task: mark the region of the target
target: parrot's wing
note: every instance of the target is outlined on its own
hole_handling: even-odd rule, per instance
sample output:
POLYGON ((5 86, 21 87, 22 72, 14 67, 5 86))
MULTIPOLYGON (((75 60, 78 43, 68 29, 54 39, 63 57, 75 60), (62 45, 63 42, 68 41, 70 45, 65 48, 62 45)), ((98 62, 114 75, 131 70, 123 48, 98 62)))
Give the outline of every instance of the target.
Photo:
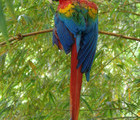
MULTIPOLYGON (((81 7, 75 6, 73 4, 69 3, 68 2, 67 7, 63 7, 58 9, 58 11, 55 16, 55 26, 58 37, 62 45, 64 50, 65 50, 66 54, 70 52, 71 50, 72 45, 74 44, 75 40, 74 38, 76 38, 76 42, 78 55, 78 63, 77 68, 79 68, 82 64, 82 67, 81 72, 86 74, 86 78, 88 82, 89 80, 89 74, 94 58, 96 50, 97 41, 98 37, 98 20, 97 9, 94 3, 90 2, 87 3, 89 4, 83 4, 87 6, 86 7, 81 9, 81 7)), ((54 37, 54 43, 58 44, 57 41, 56 37, 54 37)))
POLYGON ((86 31, 84 31, 82 35, 82 39, 80 45, 81 43, 80 47, 81 45, 78 55, 78 63, 77 68, 80 67, 81 64, 82 66, 81 72, 86 73, 86 78, 88 82, 89 80, 89 73, 95 56, 97 42, 98 36, 98 17, 92 24, 92 25, 87 27, 86 31))
POLYGON ((65 22, 62 22, 58 16, 58 15, 56 12, 55 19, 55 28, 53 32, 53 43, 54 43, 59 47, 58 43, 59 39, 62 45, 64 50, 65 50, 66 54, 67 54, 71 51, 71 47, 74 42, 74 39, 72 34, 71 33, 66 27, 64 23, 65 22), (57 36, 56 33, 55 32, 57 32, 57 36), (57 37, 58 34, 58 39, 57 37))

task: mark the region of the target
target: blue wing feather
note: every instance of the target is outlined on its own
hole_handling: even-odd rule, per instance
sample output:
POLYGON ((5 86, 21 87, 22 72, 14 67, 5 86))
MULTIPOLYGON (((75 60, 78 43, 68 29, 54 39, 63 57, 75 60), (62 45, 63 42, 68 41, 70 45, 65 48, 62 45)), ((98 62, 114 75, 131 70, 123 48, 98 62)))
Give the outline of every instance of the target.
MULTIPOLYGON (((90 71, 95 55, 97 42, 98 36, 98 18, 90 24, 86 23, 86 20, 85 23, 83 26, 81 26, 75 23, 72 19, 68 19, 64 18, 62 19, 60 15, 57 13, 56 12, 55 19, 55 25, 57 33, 57 34, 64 49, 67 55, 71 50, 71 48, 74 42, 74 38, 76 38, 77 49, 78 55, 78 63, 77 68, 78 68, 82 65, 81 73, 82 71, 84 74, 85 72, 87 81, 89 81, 90 77, 90 71)), ((55 44, 59 44, 58 43, 56 39, 57 39, 54 33, 53 34, 53 40, 55 44)))
POLYGON ((83 36, 81 41, 83 42, 83 46, 82 44, 80 51, 79 49, 78 58, 78 63, 77 67, 79 67, 81 64, 82 66, 81 72, 86 73, 86 78, 88 82, 89 80, 89 73, 95 56, 97 42, 98 34, 98 19, 92 24, 92 28, 91 26, 87 26, 87 30, 83 32, 83 36))
POLYGON ((88 46, 86 46, 82 49, 79 50, 78 57, 78 61, 79 59, 77 67, 78 69, 80 65, 81 67, 81 65, 85 60, 86 58, 87 60, 87 57, 91 51, 93 46, 95 45, 90 41, 87 45, 88 46))
MULTIPOLYGON (((56 13, 55 18, 55 25, 57 33, 57 34, 62 45, 67 55, 71 50, 71 47, 74 42, 73 36, 72 35, 66 27, 65 25, 60 19, 56 13)), ((55 38, 54 36, 54 40, 55 42, 55 38)))

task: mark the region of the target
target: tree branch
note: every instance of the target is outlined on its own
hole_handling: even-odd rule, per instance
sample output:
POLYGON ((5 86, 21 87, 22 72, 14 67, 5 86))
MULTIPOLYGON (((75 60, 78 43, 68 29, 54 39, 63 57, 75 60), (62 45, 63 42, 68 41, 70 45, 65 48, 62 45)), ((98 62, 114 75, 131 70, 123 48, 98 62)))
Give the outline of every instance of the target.
MULTIPOLYGON (((18 36, 12 37, 9 39, 9 43, 12 44, 13 41, 18 41, 23 40, 23 38, 30 36, 32 36, 44 33, 52 32, 54 30, 52 29, 48 29, 40 31, 24 34, 23 35, 21 34, 16 35, 18 36)), ((113 36, 123 38, 132 40, 136 41, 140 41, 140 39, 139 38, 131 37, 120 34, 113 33, 104 31, 99 31, 99 34, 101 34, 113 36)), ((0 46, 2 46, 6 45, 6 42, 2 42, 1 41, 0 46)))
MULTIPOLYGON (((48 29, 40 31, 24 34, 23 35, 21 34, 16 35, 18 36, 12 37, 10 38, 9 41, 11 43, 14 41, 18 41, 23 40, 24 37, 32 36, 44 33, 52 32, 54 30, 52 29, 48 29)), ((2 42, 1 41, 0 46, 2 46, 6 45, 6 42, 2 42)))
POLYGON ((140 41, 140 39, 139 38, 131 37, 120 34, 113 33, 104 31, 99 31, 99 34, 103 34, 117 37, 128 39, 136 41, 140 41))

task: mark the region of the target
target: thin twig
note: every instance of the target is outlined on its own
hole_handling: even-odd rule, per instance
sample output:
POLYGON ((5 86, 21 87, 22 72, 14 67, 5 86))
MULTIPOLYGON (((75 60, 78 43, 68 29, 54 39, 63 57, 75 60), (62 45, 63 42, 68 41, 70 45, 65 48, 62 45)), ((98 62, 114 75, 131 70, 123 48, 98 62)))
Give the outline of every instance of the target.
MULTIPOLYGON (((125 108, 127 107, 124 107, 120 108, 111 108, 97 109, 92 109, 92 111, 97 112, 107 110, 105 111, 110 110, 127 110, 129 113, 129 109, 125 108)), ((64 111, 70 111, 70 109, 55 109, 57 108, 49 109, 45 109, 45 108, 42 110, 51 110, 64 111)), ((85 109, 80 109, 80 111, 89 111, 91 110, 85 109)), ((134 115, 138 117, 137 115, 133 113, 134 115)))
MULTIPOLYGON (((12 36, 9 40, 9 43, 12 43, 14 41, 18 41, 23 40, 23 38, 36 35, 44 33, 52 32, 54 30, 52 29, 47 29, 45 30, 39 31, 25 34, 21 35, 23 34, 18 34, 17 36, 13 37, 12 36)), ((132 40, 136 41, 140 41, 140 39, 139 38, 131 37, 119 34, 117 34, 109 32, 103 31, 99 31, 99 34, 101 34, 113 36, 123 38, 132 40)), ((2 46, 6 45, 6 42, 2 42, 1 41, 0 46, 2 46)))
POLYGON ((135 15, 140 16, 140 14, 138 13, 133 12, 129 11, 122 10, 118 10, 118 12, 129 13, 135 15))
MULTIPOLYGON (((119 12, 132 14, 138 16, 140 16, 140 14, 138 13, 133 12, 129 11, 122 10, 118 10, 115 12, 119 12)), ((104 11, 99 13, 100 14, 105 14, 110 12, 109 9, 108 11, 104 11)))
MULTIPOLYGON (((10 38, 9 41, 11 43, 14 41, 18 41, 23 40, 23 38, 36 35, 44 33, 52 32, 54 30, 52 29, 48 29, 40 31, 24 34, 23 35, 21 34, 16 35, 18 36, 12 37, 10 38)), ((1 41, 0 46, 2 46, 6 45, 6 42, 2 42, 1 41)))
POLYGON ((110 120, 123 119, 136 119, 140 118, 140 117, 129 117, 131 116, 125 117, 117 117, 107 118, 103 116, 104 117, 100 116, 98 117, 93 117, 93 119, 102 118, 102 120, 110 120))
MULTIPOLYGON (((109 119, 113 120, 118 119, 122 119, 135 118, 140 118, 138 115, 134 114, 136 116, 134 117, 130 116, 124 117, 115 117, 109 118, 102 116, 93 117, 94 119, 98 118, 102 118, 102 120, 111 120, 109 119)), ((111 108, 109 109, 102 109, 92 110, 92 111, 96 112, 106 110, 124 110, 122 109, 127 110, 129 109, 123 108, 111 108)), ((68 109, 44 109, 42 110, 52 111, 53 110, 60 111, 63 112, 61 111, 66 112, 71 111, 68 109)), ((90 111, 90 110, 85 110, 87 109, 83 110, 80 110, 81 112, 90 111)))
POLYGON ((140 41, 140 39, 139 38, 131 37, 120 34, 113 33, 104 31, 99 31, 99 34, 103 34, 117 37, 128 39, 136 41, 140 41))

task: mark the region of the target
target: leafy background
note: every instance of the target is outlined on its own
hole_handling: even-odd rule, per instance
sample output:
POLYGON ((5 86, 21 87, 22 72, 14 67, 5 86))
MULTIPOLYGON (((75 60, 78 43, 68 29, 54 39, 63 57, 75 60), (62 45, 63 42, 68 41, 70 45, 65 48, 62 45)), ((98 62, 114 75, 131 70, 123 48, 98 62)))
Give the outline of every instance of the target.
MULTIPOLYGON (((59 51, 56 46, 52 46, 52 33, 47 33, 25 38, 24 40, 11 44, 7 41, 10 37, 15 36, 20 33, 23 34, 46 29, 53 28, 54 24, 53 19, 58 3, 53 3, 52 5, 46 0, 0 0, 0 42, 6 41, 6 45, 0 47, 0 119, 28 120, 32 119, 43 120, 41 119, 52 120, 69 120, 70 116, 69 109, 69 96, 70 62, 70 55, 65 55, 64 51, 59 51)), ((84 75, 81 96, 81 105, 79 117, 79 120, 108 119, 106 120, 120 119, 133 120, 137 119, 140 114, 139 107, 140 109, 140 102, 139 98, 140 94, 140 54, 139 43, 136 41, 100 34, 97 47, 97 55, 92 67, 90 81, 87 83, 84 75)), ((135 0, 93 0, 99 6, 99 30, 101 30, 138 38, 140 37, 140 32, 139 30, 140 26, 139 22, 140 10, 140 2, 135 0)))

